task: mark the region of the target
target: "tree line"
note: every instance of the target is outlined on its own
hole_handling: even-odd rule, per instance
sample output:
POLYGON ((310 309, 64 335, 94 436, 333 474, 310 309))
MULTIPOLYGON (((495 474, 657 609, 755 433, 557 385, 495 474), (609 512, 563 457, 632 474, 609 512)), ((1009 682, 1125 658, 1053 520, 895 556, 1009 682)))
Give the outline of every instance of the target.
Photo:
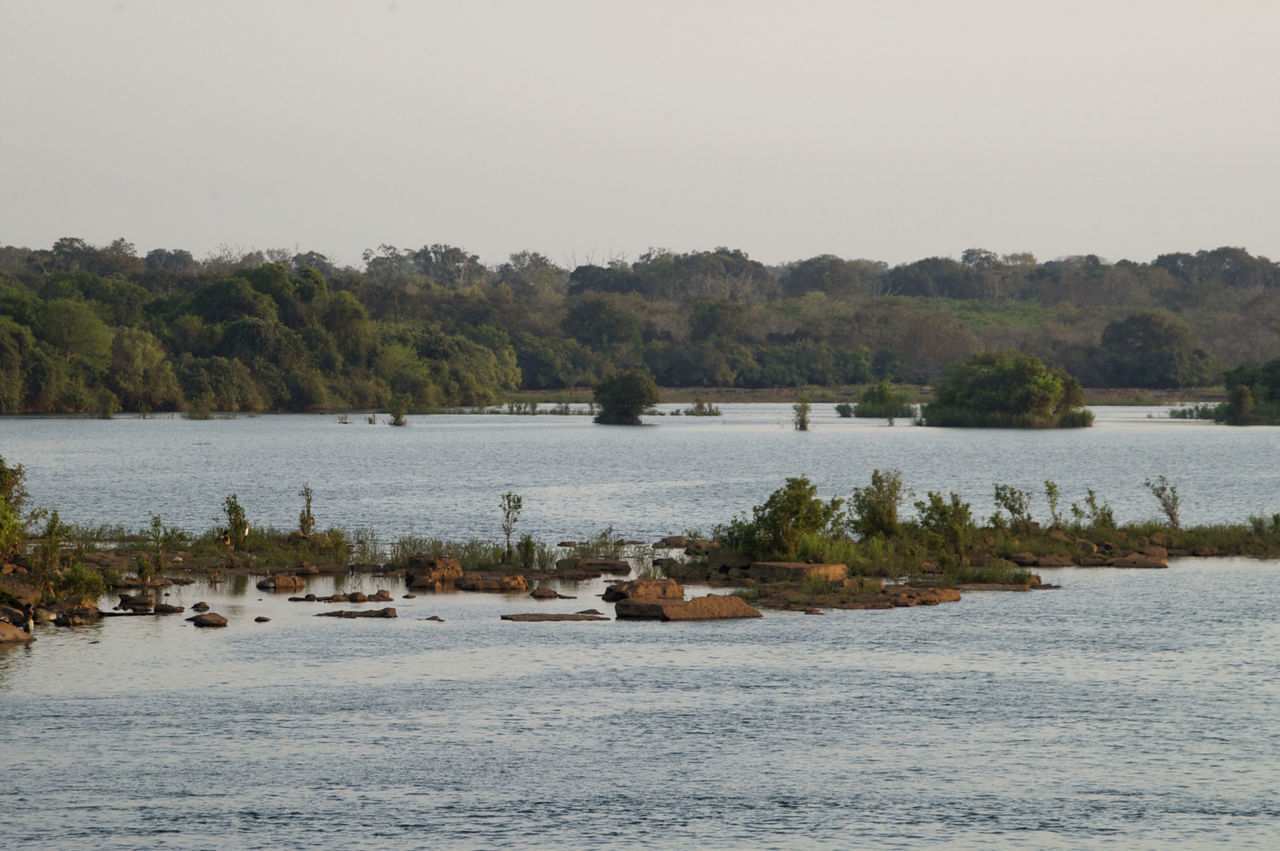
POLYGON ((1219 383, 1223 370, 1280 356, 1280 266, 1236 247, 1161 256, 1149 263, 1105 261, 1093 255, 1039 261, 1034 256, 969 249, 958 259, 933 257, 891 267, 882 262, 825 255, 769 267, 732 248, 682 253, 653 249, 631 262, 619 258, 564 267, 535 252, 521 252, 494 266, 461 248, 434 243, 414 250, 385 245, 365 252, 359 268, 337 265, 318 252, 219 250, 200 260, 183 249, 155 249, 142 255, 124 238, 99 247, 68 236, 47 249, 0 246, 0 413, 145 410, 305 410, 382 407, 396 396, 413 409, 492 404, 514 390, 582 389, 623 371, 643 370, 663 386, 759 388, 937 381, 948 365, 983 350, 1018 350, 1077 377, 1084 386, 1189 387, 1219 383))

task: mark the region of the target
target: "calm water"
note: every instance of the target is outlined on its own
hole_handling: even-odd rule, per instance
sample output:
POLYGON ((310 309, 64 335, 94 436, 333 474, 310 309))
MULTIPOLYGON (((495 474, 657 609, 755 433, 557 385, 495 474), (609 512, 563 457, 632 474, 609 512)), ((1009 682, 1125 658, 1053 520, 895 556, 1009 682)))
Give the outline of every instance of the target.
POLYGON ((513 490, 525 500, 518 530, 550 542, 593 534, 611 525, 624 536, 648 539, 693 529, 707 532, 763 500, 789 476, 807 475, 826 497, 867 484, 872 470, 898 468, 915 493, 957 491, 982 515, 990 515, 995 482, 1035 491, 1034 512, 1047 519, 1042 483, 1049 478, 1059 483, 1065 502, 1082 502, 1089 487, 1111 504, 1119 521, 1156 517, 1159 509, 1142 481, 1164 474, 1180 491, 1185 522, 1239 522, 1249 515, 1280 512, 1280 464, 1274 463, 1280 429, 1265 427, 1242 429, 1166 418, 1166 409, 1100 407, 1095 428, 1069 431, 943 430, 838 418, 829 405, 816 405, 814 430, 803 433, 791 429, 789 405, 727 405, 721 418, 658 417, 644 428, 594 426, 586 416, 413 416, 407 428, 340 423, 329 415, 264 416, 200 422, 177 419, 0 418, 0 455, 27 468, 32 503, 58 508, 66 521, 142 528, 156 512, 169 524, 200 532, 217 524, 224 496, 236 492, 252 523, 292 529, 302 505, 297 490, 311 483, 319 525, 372 528, 385 540, 411 532, 448 538, 500 538, 500 496, 513 490))
MULTIPOLYGON (((1050 571, 1065 590, 1030 594, 971 593, 958 605, 879 612, 834 612, 820 618, 774 612, 757 621, 692 624, 602 623, 518 624, 499 621, 499 613, 534 609, 530 599, 458 594, 398 601, 398 621, 339 621, 312 616, 324 606, 194 586, 173 591, 172 601, 208 600, 233 622, 225 631, 198 631, 178 618, 115 619, 78 631, 42 629, 33 648, 0 651, 0 690, 9 781, 0 792, 0 829, 34 847, 642 847, 1038 847, 1211 845, 1271 848, 1280 832, 1280 637, 1276 564, 1218 560, 1176 563, 1169 571, 1050 571)), ((540 609, 569 611, 600 604, 595 584, 540 609)), ((333 580, 314 580, 312 590, 328 592, 333 580)))
MULTIPOLYGON (((313 617, 323 604, 300 604, 235 585, 175 587, 169 602, 208 601, 232 622, 226 630, 198 631, 178 617, 111 619, 81 630, 40 629, 33 647, 0 649, 0 748, 10 779, 0 790, 0 834, 32 847, 690 847, 1147 847, 1224 845, 1272 849, 1280 836, 1280 564, 1242 560, 1190 560, 1164 571, 1044 570, 1064 590, 1029 594, 969 593, 960 604, 882 612, 774 613, 755 621, 692 624, 500 622, 504 611, 603 609, 599 582, 561 588, 579 599, 539 603, 524 597, 456 594, 397 601, 399 620, 343 621, 313 617)), ((520 529, 548 538, 604 528, 645 537, 718 522, 759 501, 788 475, 807 474, 826 492, 846 493, 877 467, 900 467, 913 488, 956 490, 982 507, 994 481, 1033 487, 1051 477, 1071 500, 1093 486, 1125 519, 1156 514, 1141 480, 1163 473, 1180 486, 1186 519, 1200 523, 1280 510, 1271 446, 1280 432, 1147 419, 1147 410, 1102 410, 1098 427, 1082 432, 953 432, 822 418, 807 435, 790 431, 788 406, 741 406, 719 420, 662 418, 650 429, 593 428, 584 418, 422 417, 406 429, 338 424, 333 417, 264 417, 231 421, 0 419, 0 455, 26 465, 33 499, 76 521, 141 526, 151 510, 196 529, 211 525, 223 495, 236 490, 255 521, 291 527, 303 480, 316 488, 321 523, 497 538, 497 497, 512 489, 526 498, 520 529)), ((393 581, 366 577, 355 583, 403 592, 393 581)), ((329 594, 335 580, 313 579, 308 590, 329 594)))

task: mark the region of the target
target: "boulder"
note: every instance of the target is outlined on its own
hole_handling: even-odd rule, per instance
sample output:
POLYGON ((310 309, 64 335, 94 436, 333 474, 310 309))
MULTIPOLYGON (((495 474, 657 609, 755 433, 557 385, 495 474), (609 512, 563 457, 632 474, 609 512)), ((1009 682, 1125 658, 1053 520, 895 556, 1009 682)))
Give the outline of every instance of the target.
POLYGON ((464 575, 454 582, 458 590, 489 592, 514 593, 528 591, 528 583, 524 575, 481 574, 473 573, 464 575))
POLYGON ((551 588, 540 584, 531 591, 530 596, 536 599, 555 599, 559 597, 558 592, 551 588))
POLYGON ((656 547, 681 549, 688 547, 689 541, 687 537, 682 535, 666 536, 655 544, 656 547))
POLYGON ((413 555, 409 557, 405 575, 406 584, 409 589, 418 590, 440 591, 446 589, 464 575, 459 559, 451 557, 434 555, 413 555))
POLYGON ((35 636, 26 632, 22 627, 6 622, 0 622, 0 644, 13 643, 23 643, 35 640, 35 636))
POLYGON ((341 610, 319 613, 316 616, 344 618, 348 619, 357 618, 394 618, 398 617, 396 608, 390 607, 374 610, 361 610, 357 611, 347 610, 341 610))
POLYGON ((181 613, 185 611, 184 607, 172 605, 170 604, 160 603, 155 606, 154 610, 156 614, 172 614, 181 613))
POLYGON ((1117 568, 1152 569, 1160 569, 1167 568, 1167 561, 1162 558, 1157 558, 1136 552, 1110 559, 1109 566, 1117 568))
POLYGON ((614 602, 624 599, 650 598, 672 600, 683 600, 684 590, 682 586, 673 579, 639 579, 611 585, 604 591, 603 598, 605 602, 614 602))
POLYGON ((1075 565, 1075 561, 1072 557, 1064 555, 1047 554, 1038 557, 1033 566, 1041 568, 1066 567, 1071 567, 1075 565))
POLYGON ((847 567, 843 564, 813 564, 798 562, 753 562, 747 572, 747 576, 762 582, 799 582, 807 578, 815 578, 837 583, 847 577, 847 567))
POLYGON ((576 567, 581 570, 594 571, 604 574, 619 575, 626 575, 631 572, 631 564, 623 559, 597 558, 581 558, 576 567))
POLYGON ((387 589, 380 589, 368 597, 368 601, 372 602, 376 602, 383 601, 381 602, 391 601, 392 597, 390 593, 387 589))
POLYGON ((226 627, 228 622, 226 618, 220 614, 209 612, 199 614, 188 619, 194 626, 204 628, 213 628, 226 627))
POLYGON ((732 595, 708 595, 687 601, 652 598, 626 598, 616 602, 615 613, 619 619, 634 619, 672 621, 730 619, 762 617, 761 613, 740 597, 732 595))
POLYGON ((704 555, 709 553, 716 545, 715 541, 699 540, 689 540, 685 549, 686 555, 704 555))
POLYGON ((286 574, 270 575, 258 582, 256 586, 259 590, 279 592, 301 591, 304 587, 304 580, 296 575, 286 574))
POLYGON ((201 601, 196 603, 191 607, 193 611, 200 612, 207 612, 211 606, 206 602, 201 601))
POLYGON ((347 595, 347 601, 354 603, 364 603, 369 601, 369 597, 365 593, 356 591, 358 592, 352 592, 347 595))
POLYGON ((97 621, 101 616, 96 600, 76 595, 57 602, 52 608, 55 623, 59 626, 83 626, 97 621))
POLYGON ((257 623, 265 623, 271 620, 268 616, 258 616, 253 620, 257 623))
POLYGON ((557 544, 557 547, 571 549, 577 547, 577 541, 571 540, 567 540, 561 541, 557 544))

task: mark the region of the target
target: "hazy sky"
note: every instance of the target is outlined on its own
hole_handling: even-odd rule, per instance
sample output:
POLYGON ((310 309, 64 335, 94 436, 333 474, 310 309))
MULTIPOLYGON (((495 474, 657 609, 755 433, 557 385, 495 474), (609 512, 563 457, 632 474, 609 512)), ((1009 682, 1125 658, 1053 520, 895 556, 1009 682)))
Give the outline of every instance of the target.
POLYGON ((652 246, 682 251, 731 246, 769 264, 826 253, 899 262, 978 247, 1050 258, 1074 253, 1149 261, 1160 253, 1232 245, 1280 259, 1280 2, 954 0, 855 2, 516 0, 379 0, 3 0, 0 4, 0 243, 45 248, 64 235, 103 244, 123 235, 140 249, 185 248, 200 258, 218 246, 315 250, 348 264, 382 242, 410 249, 437 242, 461 245, 493 264, 520 250, 539 250, 561 264, 635 257, 652 246))

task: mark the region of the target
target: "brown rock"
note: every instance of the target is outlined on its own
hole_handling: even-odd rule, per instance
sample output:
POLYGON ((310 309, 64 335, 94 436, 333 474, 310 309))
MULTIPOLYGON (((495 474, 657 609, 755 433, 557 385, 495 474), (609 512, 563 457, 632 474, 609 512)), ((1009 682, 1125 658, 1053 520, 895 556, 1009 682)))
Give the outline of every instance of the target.
POLYGON ((1110 566, 1117 568, 1148 569, 1160 569, 1167 568, 1167 562, 1163 559, 1155 558, 1139 553, 1133 553, 1110 559, 1110 566))
POLYGON ((406 593, 401 599, 416 599, 417 594, 410 593, 406 593))
POLYGON ((688 538, 682 535, 666 536, 655 544, 656 547, 682 549, 687 548, 689 544, 688 538))
POLYGON ((193 611, 200 612, 207 612, 210 608, 207 602, 200 601, 196 603, 192 606, 193 611))
POLYGON ((156 614, 172 614, 181 613, 185 610, 183 606, 178 606, 162 603, 156 605, 154 610, 156 614))
POLYGON ((0 644, 29 642, 35 640, 35 636, 26 632, 23 628, 6 622, 0 622, 0 644))
POLYGON ((961 599, 959 591, 953 588, 947 588, 928 586, 890 585, 885 587, 885 593, 894 607, 907 607, 919 605, 936 605, 943 602, 956 602, 961 599))
POLYGON ((682 586, 673 579, 639 579, 611 585, 604 591, 603 598, 605 602, 613 602, 625 599, 650 598, 672 600, 683 600, 684 590, 682 586))
POLYGON ((380 589, 368 597, 368 601, 372 602, 385 601, 391 601, 392 597, 390 593, 387 589, 380 589))
POLYGON ((1025 552, 1019 551, 1008 556, 1008 560, 1021 567, 1026 567, 1037 566, 1038 561, 1038 557, 1029 552, 1025 552))
POLYGON ((566 540, 558 543, 556 547, 571 549, 577 547, 577 542, 572 540, 566 540))
POLYGON ((347 595, 347 601, 354 603, 362 603, 370 601, 368 595, 362 592, 353 592, 347 595))
POLYGON ((188 618, 196 627, 210 628, 227 627, 227 619, 223 616, 217 613, 207 612, 188 618))
POLYGON ((619 619, 636 619, 672 621, 728 619, 761 617, 761 613, 740 597, 732 595, 708 595, 687 601, 652 598, 625 598, 616 602, 615 613, 619 619))
POLYGON ((409 557, 406 572, 406 585, 412 590, 443 591, 464 574, 459 560, 452 557, 433 555, 414 555, 409 557))
POLYGON ((704 555, 709 553, 716 546, 716 542, 712 541, 694 539, 687 542, 685 553, 688 555, 704 555))
POLYGON ((256 586, 259 590, 278 592, 290 592, 303 590, 305 584, 303 579, 297 576, 289 574, 278 574, 269 576, 258 582, 256 586))
POLYGON ((747 572, 749 577, 762 582, 798 582, 806 578, 818 578, 837 583, 847 577, 847 567, 843 564, 812 564, 800 562, 753 562, 747 572))
POLYGON ((489 592, 516 593, 528 590, 528 584, 526 578, 522 575, 480 574, 474 573, 464 575, 455 582, 455 586, 460 590, 489 592))
POLYGON ((1035 561, 1034 566, 1043 568, 1060 567, 1069 567, 1074 566, 1075 560, 1069 556, 1053 554, 1048 554, 1038 557, 1035 561))
POLYGON ((253 620, 257 623, 265 623, 271 620, 269 617, 263 616, 258 616, 253 620))
MULTIPOLYGON (((101 617, 96 600, 83 597, 77 595, 59 601, 52 608, 55 623, 59 626, 80 626, 95 622, 101 617)), ((146 611, 151 611, 149 606, 146 611)))
POLYGON ((344 619, 362 618, 397 618, 397 612, 395 608, 391 607, 375 610, 361 610, 357 611, 347 610, 341 610, 319 613, 315 616, 346 618, 344 619))
POLYGON ((631 572, 631 566, 629 562, 620 559, 598 558, 583 558, 578 561, 577 569, 591 571, 597 571, 602 574, 621 575, 626 575, 631 572))
POLYGON ((530 596, 536 599, 555 599, 560 595, 553 589, 544 585, 539 585, 533 589, 530 596))

